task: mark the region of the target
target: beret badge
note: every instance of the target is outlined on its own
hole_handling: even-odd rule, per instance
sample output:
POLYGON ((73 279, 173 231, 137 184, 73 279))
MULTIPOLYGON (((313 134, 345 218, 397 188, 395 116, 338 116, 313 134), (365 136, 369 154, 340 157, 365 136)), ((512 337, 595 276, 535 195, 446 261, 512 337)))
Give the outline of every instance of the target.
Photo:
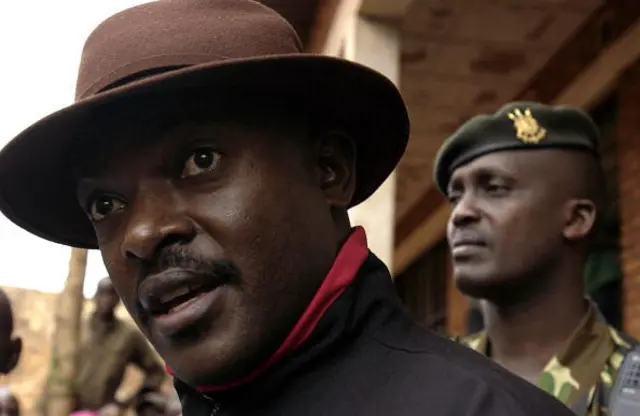
POLYGON ((509 113, 508 116, 513 122, 516 133, 516 137, 523 142, 526 143, 536 144, 545 138, 547 132, 545 128, 543 128, 533 116, 530 109, 525 109, 524 112, 519 109, 515 109, 514 111, 509 113))

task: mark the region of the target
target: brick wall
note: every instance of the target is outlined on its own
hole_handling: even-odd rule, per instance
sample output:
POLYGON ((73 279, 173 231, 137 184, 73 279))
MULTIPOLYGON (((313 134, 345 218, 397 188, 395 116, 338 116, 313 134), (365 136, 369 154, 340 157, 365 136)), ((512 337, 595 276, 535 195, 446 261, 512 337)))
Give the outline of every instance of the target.
POLYGON ((623 306, 624 326, 626 331, 631 335, 640 339, 640 62, 633 66, 620 78, 618 86, 618 120, 617 124, 619 165, 619 197, 621 224, 621 260, 624 276, 623 306))

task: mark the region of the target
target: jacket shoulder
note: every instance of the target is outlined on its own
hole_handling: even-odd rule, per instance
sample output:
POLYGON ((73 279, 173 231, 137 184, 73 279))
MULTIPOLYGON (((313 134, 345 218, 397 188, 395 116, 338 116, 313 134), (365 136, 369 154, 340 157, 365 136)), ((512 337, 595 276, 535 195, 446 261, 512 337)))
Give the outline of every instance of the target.
POLYGON ((426 330, 414 329, 410 337, 404 338, 404 348, 389 346, 396 351, 392 355, 393 367, 402 372, 404 384, 402 388, 406 397, 407 392, 414 390, 419 395, 422 407, 428 406, 434 410, 434 403, 438 403, 443 412, 454 410, 451 414, 482 416, 496 415, 535 416, 543 415, 556 416, 569 416, 573 414, 566 406, 535 386, 508 371, 467 346, 466 342, 473 343, 482 337, 481 333, 469 337, 449 339, 434 334, 426 330), (464 392, 464 400, 460 400, 461 392, 464 392), (448 374, 444 379, 441 374, 448 374))
POLYGON ((537 416, 541 415, 552 416, 575 416, 571 410, 559 401, 532 385, 531 387, 536 391, 522 391, 518 392, 501 390, 478 391, 472 401, 479 405, 470 407, 466 414, 470 416, 537 416))

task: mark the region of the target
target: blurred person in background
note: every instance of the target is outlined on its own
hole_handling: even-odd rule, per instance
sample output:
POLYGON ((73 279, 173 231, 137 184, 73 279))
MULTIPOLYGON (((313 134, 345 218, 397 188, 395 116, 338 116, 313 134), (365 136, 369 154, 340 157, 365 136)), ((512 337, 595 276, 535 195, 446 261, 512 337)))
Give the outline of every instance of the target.
POLYGON ((169 396, 169 400, 167 412, 167 416, 182 416, 182 407, 178 393, 173 388, 169 396))
POLYGON ((127 413, 125 407, 120 404, 114 403, 109 403, 101 408, 96 412, 96 416, 123 416, 127 413))
POLYGON ((14 320, 12 307, 10 298, 4 290, 0 288, 0 374, 8 374, 18 365, 22 350, 22 341, 20 337, 14 335, 14 320))
POLYGON ((75 385, 75 409, 80 410, 96 410, 103 409, 103 412, 112 412, 111 408, 127 409, 137 396, 137 392, 130 397, 120 401, 116 399, 116 393, 122 382, 128 365, 134 365, 144 373, 144 380, 140 388, 159 388, 166 376, 162 363, 139 330, 116 317, 115 310, 119 303, 119 298, 108 277, 99 281, 93 301, 95 307, 92 314, 83 324, 77 374, 75 385))
POLYGON ((0 386, 0 416, 20 416, 20 404, 17 398, 10 390, 7 386, 0 386))
POLYGON ((119 405, 124 408, 128 407, 137 396, 137 392, 130 398, 120 402, 115 397, 116 392, 122 382, 127 366, 133 364, 144 373, 144 379, 140 390, 147 388, 156 389, 160 387, 166 375, 161 361, 138 329, 116 317, 115 310, 119 303, 119 299, 109 278, 103 278, 98 284, 94 300, 95 309, 93 314, 85 323, 79 361, 78 374, 76 382, 77 409, 97 409, 111 403, 119 405))
POLYGON ((134 405, 134 409, 137 416, 164 416, 168 415, 170 410, 169 404, 169 398, 165 396, 162 392, 150 389, 144 389, 139 394, 134 405))

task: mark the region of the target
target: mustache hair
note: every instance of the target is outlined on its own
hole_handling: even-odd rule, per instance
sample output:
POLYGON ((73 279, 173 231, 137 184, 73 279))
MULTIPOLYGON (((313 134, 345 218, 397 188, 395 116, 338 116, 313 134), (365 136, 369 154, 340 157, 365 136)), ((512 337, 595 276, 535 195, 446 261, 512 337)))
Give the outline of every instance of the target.
MULTIPOLYGON (((178 247, 171 247, 163 251, 153 263, 152 267, 146 268, 145 272, 160 272, 172 268, 180 268, 194 271, 198 273, 208 274, 212 274, 232 283, 241 281, 241 272, 238 266, 230 260, 213 260, 200 255, 195 254, 184 248, 178 247)), ((152 273, 146 273, 147 275, 152 273)))
MULTIPOLYGON (((151 261, 142 268, 140 282, 147 276, 161 272, 170 268, 181 268, 208 275, 213 275, 232 285, 241 283, 242 275, 238 266, 230 260, 212 260, 203 256, 195 254, 181 247, 166 247, 157 257, 155 261, 151 261)), ((136 300, 136 306, 141 322, 148 322, 150 316, 142 306, 139 300, 136 300)))

